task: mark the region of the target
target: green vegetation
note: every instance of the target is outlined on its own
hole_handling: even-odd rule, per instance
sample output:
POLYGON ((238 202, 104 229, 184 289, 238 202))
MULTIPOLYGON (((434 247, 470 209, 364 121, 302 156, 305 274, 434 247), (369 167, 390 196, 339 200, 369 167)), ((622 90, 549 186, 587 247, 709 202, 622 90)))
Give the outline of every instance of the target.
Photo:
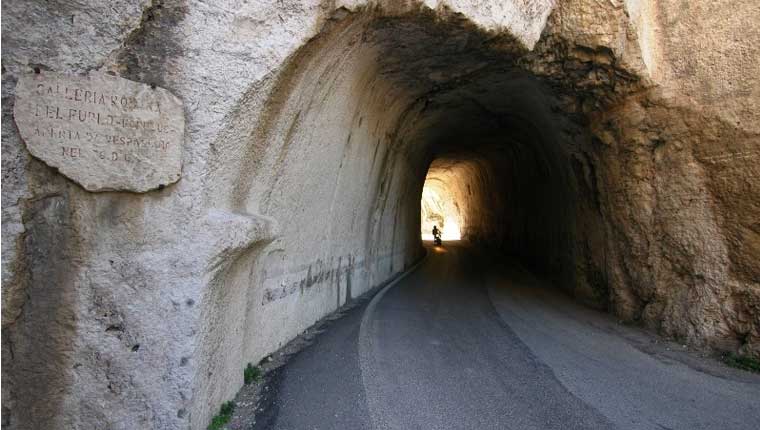
POLYGON ((253 366, 250 362, 244 370, 244 380, 245 384, 250 384, 250 383, 259 381, 261 379, 262 373, 261 369, 257 366, 253 366))
POLYGON ((210 430, 221 430, 225 424, 229 422, 232 417, 235 408, 235 404, 232 400, 222 404, 220 411, 212 420, 207 429, 210 430))
POLYGON ((723 362, 732 367, 744 370, 760 373, 760 360, 747 356, 741 356, 733 353, 729 353, 723 356, 723 362))
MULTIPOLYGON (((227 423, 231 420, 235 408, 235 404, 232 400, 222 404, 219 412, 212 420, 207 429, 210 430, 222 430, 227 423)), ((262 377, 262 368, 249 363, 244 370, 244 380, 245 384, 250 384, 259 381, 262 377)))

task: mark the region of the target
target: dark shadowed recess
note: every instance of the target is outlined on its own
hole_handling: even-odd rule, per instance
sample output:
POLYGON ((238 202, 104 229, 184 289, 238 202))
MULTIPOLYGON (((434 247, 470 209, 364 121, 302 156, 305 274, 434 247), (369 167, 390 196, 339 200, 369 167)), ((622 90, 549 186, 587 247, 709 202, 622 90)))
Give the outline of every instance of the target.
MULTIPOLYGON (((575 107, 588 102, 589 94, 578 93, 572 83, 573 76, 539 77, 530 71, 553 59, 528 52, 507 36, 487 34, 454 17, 444 22, 423 16, 376 19, 365 38, 380 47, 377 72, 415 100, 400 124, 398 139, 414 165, 420 167, 420 173, 438 177, 455 190, 457 203, 466 221, 462 232, 463 238, 493 249, 511 254, 570 292, 577 291, 577 272, 602 273, 585 255, 592 246, 587 239, 601 222, 593 163, 589 159, 578 156, 581 147, 592 144, 584 116, 575 107)), ((595 284, 583 289, 592 292, 583 299, 604 308, 608 300, 606 281, 603 276, 583 276, 595 284)))

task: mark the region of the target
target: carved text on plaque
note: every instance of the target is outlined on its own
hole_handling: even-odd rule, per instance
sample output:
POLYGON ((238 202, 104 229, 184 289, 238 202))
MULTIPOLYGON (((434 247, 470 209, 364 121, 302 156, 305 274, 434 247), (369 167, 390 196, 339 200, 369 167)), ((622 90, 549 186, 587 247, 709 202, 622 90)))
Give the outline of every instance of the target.
POLYGON ((184 133, 184 114, 181 101, 167 90, 113 76, 93 72, 87 77, 44 72, 21 77, 16 87, 14 110, 14 118, 22 138, 31 154, 91 191, 124 190, 143 192, 162 187, 177 181, 181 175, 181 158, 184 133))

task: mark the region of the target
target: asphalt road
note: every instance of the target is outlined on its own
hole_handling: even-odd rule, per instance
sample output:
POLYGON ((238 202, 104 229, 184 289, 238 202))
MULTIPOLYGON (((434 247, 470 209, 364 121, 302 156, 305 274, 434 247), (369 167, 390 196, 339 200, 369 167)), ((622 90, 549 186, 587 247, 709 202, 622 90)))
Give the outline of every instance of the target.
POLYGON ((419 268, 377 294, 369 304, 357 308, 335 322, 309 346, 278 371, 271 384, 274 391, 269 405, 257 418, 255 429, 654 429, 760 429, 760 376, 728 368, 710 359, 704 359, 642 331, 620 325, 610 316, 582 307, 514 263, 491 260, 462 245, 450 244, 432 250, 419 268))

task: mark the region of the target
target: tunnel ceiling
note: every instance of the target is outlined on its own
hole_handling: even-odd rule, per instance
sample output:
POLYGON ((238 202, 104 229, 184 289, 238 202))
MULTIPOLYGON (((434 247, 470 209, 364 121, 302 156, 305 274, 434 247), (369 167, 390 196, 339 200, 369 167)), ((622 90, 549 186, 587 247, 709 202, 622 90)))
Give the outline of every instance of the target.
MULTIPOLYGON (((411 102, 406 120, 400 127, 402 140, 417 142, 407 148, 413 158, 423 159, 426 163, 443 153, 462 158, 465 149, 502 152, 504 145, 532 142, 536 145, 558 146, 557 136, 547 136, 546 131, 565 127, 558 123, 570 118, 576 126, 587 123, 582 109, 601 108, 636 88, 637 77, 607 61, 613 54, 605 49, 573 55, 560 40, 543 40, 533 52, 526 51, 522 44, 507 34, 488 33, 476 27, 469 21, 455 14, 444 20, 430 14, 421 13, 403 17, 379 18, 370 22, 362 40, 376 48, 377 73, 411 102), (558 111, 562 120, 556 120, 558 111)), ((545 153, 553 150, 538 149, 545 153)))

